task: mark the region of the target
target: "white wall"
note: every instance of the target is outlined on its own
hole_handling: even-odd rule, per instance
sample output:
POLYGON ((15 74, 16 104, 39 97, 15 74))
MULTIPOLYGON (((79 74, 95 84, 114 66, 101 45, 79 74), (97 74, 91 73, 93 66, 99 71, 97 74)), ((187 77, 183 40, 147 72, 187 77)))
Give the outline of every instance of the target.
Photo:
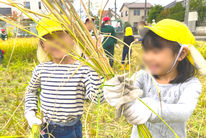
MULTIPOLYGON (((42 2, 40 1, 42 0, 13 0, 13 2, 18 3, 20 5, 24 6, 24 2, 30 2, 30 10, 38 13, 44 14, 48 14, 48 10, 46 10, 46 9, 42 2), (38 1, 39 2, 41 2, 41 9, 39 9, 38 1)), ((1 4, 0 3, 0 7, 10 7, 12 8, 12 12, 15 11, 19 12, 18 13, 18 14, 22 14, 20 13, 22 12, 17 9, 13 7, 7 5, 1 4)), ((39 20, 37 19, 39 18, 34 15, 30 14, 30 15, 37 20, 39 20)), ((27 16, 23 14, 23 19, 29 19, 27 16)), ((6 0, 2 0, 6 2, 8 1, 6 0)))

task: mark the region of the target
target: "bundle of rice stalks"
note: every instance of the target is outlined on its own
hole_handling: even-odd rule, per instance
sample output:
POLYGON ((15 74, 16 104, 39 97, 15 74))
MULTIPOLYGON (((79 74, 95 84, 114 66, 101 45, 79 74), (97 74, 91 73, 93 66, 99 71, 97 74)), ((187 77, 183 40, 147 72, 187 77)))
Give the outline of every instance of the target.
MULTIPOLYGON (((98 29, 94 28, 94 33, 96 40, 93 39, 85 25, 76 11, 74 7, 70 1, 68 0, 41 0, 50 12, 56 18, 58 23, 62 25, 63 30, 67 31, 71 37, 75 40, 77 47, 81 49, 81 52, 88 58, 86 59, 82 58, 80 53, 73 51, 72 51, 67 54, 73 57, 73 58, 78 60, 89 66, 95 70, 98 74, 102 76, 106 79, 109 79, 115 75, 114 72, 109 64, 108 59, 107 59, 102 46, 101 40, 101 36, 97 34, 97 30, 98 29)), ((34 12, 19 5, 11 0, 8 0, 8 3, 4 2, 1 3, 3 3, 14 7, 18 9, 24 14, 34 21, 35 22, 40 26, 44 26, 41 24, 39 24, 39 22, 33 18, 32 14, 33 15, 41 17, 50 18, 50 16, 45 15, 37 13, 34 12)), ((24 27, 17 23, 11 20, 4 17, 0 17, 0 19, 15 26, 20 29, 29 33, 43 40, 43 41, 47 41, 45 39, 26 29, 24 27)), ((152 137, 150 133, 145 125, 139 125, 138 128, 139 133, 140 137, 152 137)), ((91 17, 83 1, 84 0, 81 0, 81 2, 89 19, 91 20, 91 17)), ((35 132, 38 130, 40 130, 35 127, 33 129, 37 130, 33 132, 33 136, 39 133, 35 132)), ((100 6, 104 8, 99 11, 103 11, 103 10, 106 5, 104 6, 100 6)), ((100 24, 101 22, 101 17, 102 13, 100 13, 100 24)), ((51 32, 47 32, 49 33, 51 34, 51 32)), ((44 29, 47 31, 46 28, 44 29)))

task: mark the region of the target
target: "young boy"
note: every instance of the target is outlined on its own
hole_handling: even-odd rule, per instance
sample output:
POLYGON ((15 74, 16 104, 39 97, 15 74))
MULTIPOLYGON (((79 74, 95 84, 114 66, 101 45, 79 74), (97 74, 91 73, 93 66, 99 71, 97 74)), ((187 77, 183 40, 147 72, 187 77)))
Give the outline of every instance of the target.
POLYGON ((62 26, 58 23, 56 18, 50 15, 50 19, 46 18, 41 19, 39 23, 42 25, 37 25, 37 29, 39 36, 40 36, 47 40, 47 41, 40 40, 40 44, 37 52, 38 60, 42 63, 34 69, 32 78, 29 85, 27 89, 25 100, 25 115, 29 125, 31 128, 35 124, 39 125, 42 124, 42 121, 36 117, 37 105, 38 97, 38 89, 41 88, 40 97, 41 106, 41 110, 43 113, 43 125, 41 133, 41 137, 46 138, 50 136, 57 138, 82 138, 82 130, 81 117, 83 113, 84 97, 86 96, 93 102, 97 103, 99 97, 101 103, 104 99, 102 93, 99 89, 102 83, 102 78, 98 76, 96 72, 91 69, 87 66, 81 65, 70 56, 63 50, 70 49, 74 49, 74 42, 68 33, 63 30, 62 26), (61 43, 67 44, 66 47, 61 43), (50 44, 55 44, 55 47, 50 44), (62 43, 58 41, 61 40, 62 43), (60 50, 59 48, 64 49, 60 50))
POLYGON ((125 30, 125 34, 124 39, 123 41, 128 45, 124 45, 123 49, 122 58, 122 63, 121 70, 124 70, 125 63, 126 65, 126 70, 129 70, 129 59, 131 55, 132 51, 128 46, 130 46, 130 45, 134 40, 133 32, 131 27, 127 27, 125 30), (127 58, 127 62, 125 62, 126 56, 127 58))

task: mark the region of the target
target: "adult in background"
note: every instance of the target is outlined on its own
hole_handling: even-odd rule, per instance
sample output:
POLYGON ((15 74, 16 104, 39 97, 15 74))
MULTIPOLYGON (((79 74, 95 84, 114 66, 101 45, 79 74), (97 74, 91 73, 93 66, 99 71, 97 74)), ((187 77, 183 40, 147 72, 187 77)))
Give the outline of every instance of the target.
POLYGON ((113 67, 114 49, 115 44, 118 48, 117 39, 113 38, 114 37, 116 37, 116 33, 114 28, 115 27, 111 26, 111 21, 110 17, 104 17, 103 20, 103 22, 101 26, 101 31, 103 34, 104 35, 109 35, 113 36, 113 37, 105 36, 102 43, 103 43, 103 48, 109 60, 110 66, 113 67))
POLYGON ((8 37, 6 32, 5 29, 1 29, 1 39, 3 40, 7 40, 8 37))

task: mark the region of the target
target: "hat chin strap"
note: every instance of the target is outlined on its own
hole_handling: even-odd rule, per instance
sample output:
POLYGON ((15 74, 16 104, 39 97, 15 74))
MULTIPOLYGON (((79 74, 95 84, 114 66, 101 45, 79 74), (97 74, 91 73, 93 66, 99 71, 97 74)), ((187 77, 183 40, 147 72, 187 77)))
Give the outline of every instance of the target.
POLYGON ((180 56, 182 51, 184 47, 188 47, 188 45, 184 45, 179 43, 179 44, 181 47, 175 60, 173 64, 170 69, 169 69, 167 73, 170 73, 173 69, 176 64, 177 61, 180 56))

